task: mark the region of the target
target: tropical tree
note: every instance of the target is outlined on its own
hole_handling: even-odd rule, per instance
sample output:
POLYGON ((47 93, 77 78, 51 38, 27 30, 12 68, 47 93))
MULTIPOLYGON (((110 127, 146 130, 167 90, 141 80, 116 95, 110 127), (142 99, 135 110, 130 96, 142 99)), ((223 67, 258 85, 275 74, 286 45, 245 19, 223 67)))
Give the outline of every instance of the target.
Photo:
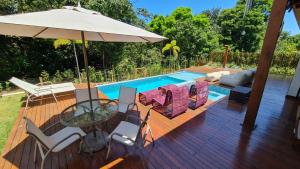
POLYGON ((173 40, 169 43, 168 43, 163 47, 162 52, 164 54, 167 52, 169 52, 169 66, 170 68, 170 63, 172 60, 172 62, 175 67, 175 63, 178 58, 178 55, 180 51, 180 47, 176 45, 178 44, 177 43, 176 40, 173 40))
POLYGON ((218 24, 221 30, 219 31, 222 35, 221 43, 232 46, 234 50, 249 52, 255 52, 261 48, 263 36, 266 29, 266 24, 271 8, 272 0, 257 0, 253 1, 252 6, 245 15, 245 0, 238 0, 237 4, 234 8, 226 9, 222 11, 218 18, 218 24))
POLYGON ((180 56, 179 58, 181 61, 188 60, 188 67, 190 64, 192 59, 207 55, 211 51, 219 47, 219 38, 217 32, 212 28, 212 24, 206 14, 199 14, 193 15, 191 8, 179 7, 172 12, 170 16, 154 16, 152 20, 149 24, 150 29, 155 32, 163 35, 171 39, 176 39, 181 49, 180 56))

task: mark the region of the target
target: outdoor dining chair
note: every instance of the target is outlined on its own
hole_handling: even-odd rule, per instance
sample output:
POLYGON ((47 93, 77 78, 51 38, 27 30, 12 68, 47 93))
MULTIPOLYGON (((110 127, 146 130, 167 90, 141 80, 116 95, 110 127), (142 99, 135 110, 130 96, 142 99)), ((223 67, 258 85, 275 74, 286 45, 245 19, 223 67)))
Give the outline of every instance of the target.
POLYGON ((78 140, 81 140, 79 147, 79 153, 81 150, 82 145, 83 141, 83 137, 87 134, 79 128, 75 127, 66 127, 55 133, 49 136, 45 135, 44 133, 48 131, 51 128, 60 123, 58 122, 53 124, 48 127, 42 131, 29 119, 25 117, 24 118, 24 119, 26 123, 26 132, 36 140, 34 148, 34 162, 36 162, 37 157, 36 152, 37 154, 37 149, 39 150, 42 160, 41 165, 41 169, 45 168, 44 167, 44 164, 47 157, 51 152, 55 152, 53 153, 59 152, 67 147, 71 144, 78 140))
MULTIPOLYGON (((89 91, 86 87, 86 89, 76 89, 75 92, 76 103, 79 105, 77 105, 77 109, 74 113, 75 116, 77 116, 90 111, 90 103, 91 102, 80 103, 88 100, 89 100, 89 91)), ((92 102, 93 108, 94 110, 98 107, 100 106, 99 96, 98 93, 98 89, 96 88, 91 88, 91 97, 93 101, 92 102)))
POLYGON ((29 101, 34 102, 32 101, 36 101, 36 98, 45 96, 52 95, 56 102, 57 102, 56 94, 65 92, 74 91, 75 89, 74 85, 71 83, 54 84, 50 85, 41 86, 35 85, 19 79, 15 77, 12 77, 9 81, 12 83, 25 91, 27 95, 26 105, 24 110, 27 110, 29 102, 29 101))
POLYGON ((136 103, 136 96, 137 90, 136 88, 124 87, 120 87, 118 102, 118 111, 125 114, 130 110, 133 110, 135 106, 137 110, 138 112, 138 107, 136 103))
POLYGON ((150 109, 144 119, 142 119, 136 116, 128 115, 126 120, 121 122, 108 137, 108 149, 106 157, 106 161, 108 159, 111 149, 113 141, 124 145, 133 147, 134 146, 140 149, 142 148, 147 140, 146 139, 146 138, 149 133, 152 141, 153 146, 154 144, 154 140, 151 128, 150 127, 147 122, 151 114, 151 109, 150 109), (128 122, 128 121, 130 117, 139 121, 139 125, 128 122), (144 134, 142 134, 144 127, 146 127, 144 134), (141 142, 139 142, 140 140, 141 138, 141 142))

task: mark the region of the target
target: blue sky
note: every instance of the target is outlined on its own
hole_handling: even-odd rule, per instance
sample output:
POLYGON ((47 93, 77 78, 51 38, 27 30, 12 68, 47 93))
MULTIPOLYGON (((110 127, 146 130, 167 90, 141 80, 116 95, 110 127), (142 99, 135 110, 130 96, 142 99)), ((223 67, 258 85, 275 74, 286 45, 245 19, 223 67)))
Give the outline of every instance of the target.
MULTIPOLYGON (((132 0, 134 7, 139 8, 145 8, 150 12, 154 14, 170 15, 169 14, 176 8, 181 6, 193 8, 192 9, 194 13, 199 13, 203 11, 203 10, 215 8, 230 8, 235 6, 237 0, 132 0)), ((288 31, 291 35, 300 34, 300 31, 295 18, 293 12, 289 12, 291 13, 286 13, 284 21, 284 31, 288 31)))

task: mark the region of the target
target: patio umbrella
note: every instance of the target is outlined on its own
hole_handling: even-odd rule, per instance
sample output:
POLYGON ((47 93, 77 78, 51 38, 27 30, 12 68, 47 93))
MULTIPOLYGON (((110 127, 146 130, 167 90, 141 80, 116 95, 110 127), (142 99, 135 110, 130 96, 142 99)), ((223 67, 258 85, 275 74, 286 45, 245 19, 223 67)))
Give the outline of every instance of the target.
MULTIPOLYGON (((5 35, 39 38, 43 38, 58 39, 58 38, 74 40, 91 41, 118 42, 158 42, 167 38, 142 29, 105 16, 98 12, 82 8, 79 3, 78 7, 66 6, 61 9, 55 9, 46 11, 29 13, 10 15, 4 16, 0 16, 0 34, 5 35)), ((89 77, 87 53, 86 46, 82 42, 85 67, 89 92, 90 105, 92 109, 92 102, 90 88, 90 81, 89 77)))

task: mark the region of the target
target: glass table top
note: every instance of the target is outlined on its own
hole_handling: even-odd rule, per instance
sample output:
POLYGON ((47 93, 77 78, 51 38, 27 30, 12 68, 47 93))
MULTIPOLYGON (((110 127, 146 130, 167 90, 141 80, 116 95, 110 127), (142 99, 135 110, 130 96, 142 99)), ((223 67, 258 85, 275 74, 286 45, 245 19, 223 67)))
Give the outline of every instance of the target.
POLYGON ((117 109, 118 105, 116 101, 112 100, 102 99, 95 99, 97 100, 92 100, 92 105, 91 105, 89 100, 77 103, 70 106, 65 109, 60 115, 60 119, 62 124, 66 126, 73 127, 85 127, 93 125, 97 123, 99 124, 100 123, 105 121, 109 119, 118 112, 117 109))

